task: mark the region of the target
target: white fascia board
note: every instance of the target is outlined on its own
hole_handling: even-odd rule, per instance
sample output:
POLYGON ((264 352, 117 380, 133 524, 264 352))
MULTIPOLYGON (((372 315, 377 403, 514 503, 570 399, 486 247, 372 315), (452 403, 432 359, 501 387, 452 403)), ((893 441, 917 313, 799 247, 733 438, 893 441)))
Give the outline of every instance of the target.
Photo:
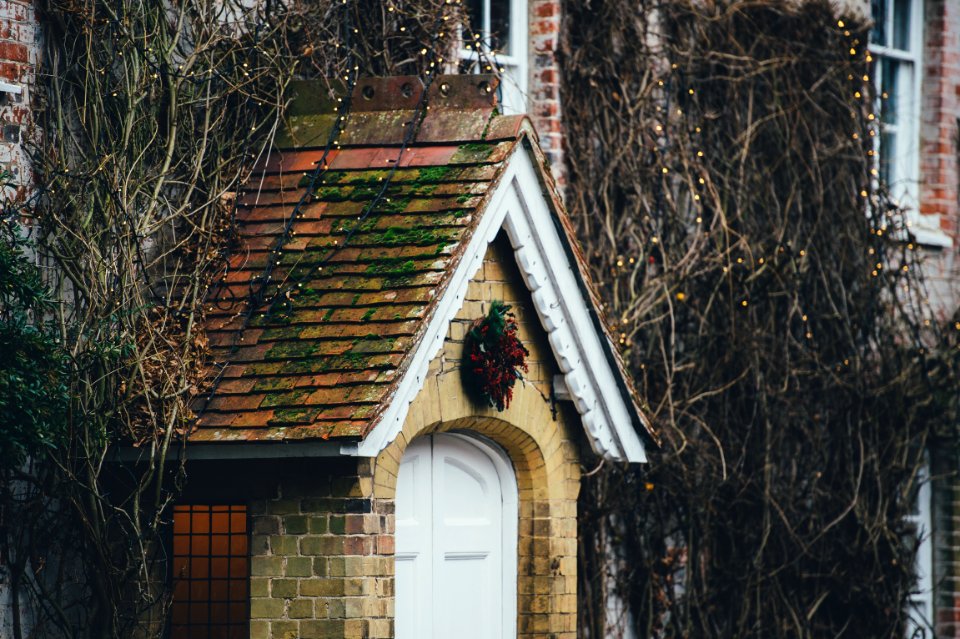
POLYGON ((484 210, 480 211, 479 223, 428 325, 425 335, 388 406, 375 426, 362 442, 341 446, 342 454, 376 457, 400 433, 411 404, 424 385, 429 365, 442 348, 450 324, 463 305, 468 285, 480 268, 488 246, 503 227, 507 231, 520 269, 574 404, 582 419, 592 448, 599 455, 616 461, 646 462, 645 447, 633 425, 632 413, 618 378, 619 372, 609 358, 602 342, 606 337, 598 331, 591 316, 590 305, 543 192, 530 152, 521 142, 508 160, 500 181, 484 210))
POLYGON ((515 153, 511 163, 517 172, 515 181, 521 193, 522 208, 507 212, 505 223, 520 269, 526 283, 571 397, 582 419, 592 447, 597 454, 617 461, 646 462, 646 452, 634 425, 633 413, 624 394, 617 367, 611 360, 603 342, 608 338, 598 330, 591 313, 592 304, 585 292, 576 266, 541 187, 539 177, 529 152, 515 153))

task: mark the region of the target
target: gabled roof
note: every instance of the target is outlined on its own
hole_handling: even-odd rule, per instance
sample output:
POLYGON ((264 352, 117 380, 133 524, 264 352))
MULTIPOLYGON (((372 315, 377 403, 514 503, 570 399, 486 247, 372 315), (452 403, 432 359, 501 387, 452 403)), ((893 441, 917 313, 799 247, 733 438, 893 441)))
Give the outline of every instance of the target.
POLYGON ((498 115, 495 108, 496 79, 485 76, 442 76, 432 83, 425 103, 430 106, 418 127, 415 123, 424 88, 417 78, 380 78, 360 81, 335 146, 327 146, 337 116, 336 104, 318 83, 297 84, 288 127, 240 195, 237 218, 241 247, 232 254, 223 284, 210 296, 206 324, 219 371, 211 395, 196 407, 199 418, 190 438, 193 442, 340 441, 345 452, 374 455, 398 433, 408 405, 422 386, 425 372, 463 298, 462 292, 493 235, 506 226, 562 371, 596 450, 614 458, 643 459, 636 428, 655 439, 599 313, 598 299, 527 118, 498 115), (517 209, 543 208, 541 222, 505 213, 500 204, 526 170, 526 203, 517 209), (580 290, 579 303, 562 317, 541 282, 566 277, 565 285, 580 290), (541 239, 518 248, 519 237, 544 220, 553 220, 550 250, 541 239))

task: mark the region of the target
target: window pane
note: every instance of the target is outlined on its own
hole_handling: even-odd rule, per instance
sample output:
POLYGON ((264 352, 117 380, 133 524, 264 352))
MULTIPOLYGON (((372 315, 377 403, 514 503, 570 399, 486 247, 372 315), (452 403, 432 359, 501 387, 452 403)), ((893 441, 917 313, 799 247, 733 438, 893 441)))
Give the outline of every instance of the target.
POLYGON ((229 535, 211 535, 211 555, 215 557, 226 557, 229 553, 229 535))
POLYGON ((211 576, 218 577, 228 575, 229 567, 229 560, 225 557, 211 559, 211 576))
POLYGON ((893 29, 893 47, 897 49, 906 50, 911 50, 910 41, 910 33, 911 23, 910 19, 911 7, 911 0, 894 0, 893 29))
MULTIPOLYGON (((192 533, 205 533, 209 532, 209 528, 210 514, 207 512, 195 512, 192 516, 192 533)), ((176 529, 176 522, 175 527, 176 529)))
POLYGON ((230 581, 229 599, 235 602, 243 602, 247 597, 246 583, 242 580, 234 579, 230 581))
POLYGON ((245 556, 247 552, 247 540, 246 536, 231 535, 231 555, 238 556, 245 556))
POLYGON ((183 535, 176 535, 174 538, 174 554, 180 556, 185 556, 189 555, 189 546, 190 540, 189 536, 183 535))
POLYGON ((206 556, 209 552, 209 543, 210 539, 208 535, 202 534, 195 534, 191 536, 191 552, 193 556, 206 556))
POLYGON ((463 37, 465 41, 472 41, 471 29, 473 33, 481 34, 483 29, 483 0, 468 0, 466 3, 467 16, 469 20, 468 29, 464 29, 463 37))
POLYGON ((887 185, 894 184, 898 178, 895 167, 896 159, 896 134, 888 131, 881 132, 880 141, 879 176, 881 181, 887 185))
POLYGON ((210 600, 217 602, 228 601, 229 599, 229 591, 228 580, 224 579, 217 579, 212 581, 211 582, 210 600))
POLYGON ((491 0, 490 5, 490 27, 491 31, 489 40, 491 49, 496 52, 510 55, 510 14, 511 4, 510 0, 491 0))
POLYGON ((870 42, 886 46, 887 42, 886 30, 887 0, 871 0, 871 15, 874 23, 870 33, 870 42))
POLYGON ((880 109, 881 121, 887 124, 896 124, 898 120, 900 85, 900 62, 884 58, 881 62, 880 95, 881 105, 880 109))
POLYGON ((218 531, 226 530, 229 525, 229 514, 226 512, 215 512, 212 516, 212 529, 218 531))
POLYGON ((190 506, 177 506, 174 510, 174 529, 181 534, 174 534, 173 573, 173 598, 171 614, 172 625, 170 639, 192 639, 196 637, 246 637, 248 633, 248 594, 247 519, 245 506, 222 506, 194 505, 190 506))
POLYGON ((209 557, 200 557, 194 556, 190 561, 190 565, 189 578, 194 580, 199 579, 207 579, 209 576, 209 557))
POLYGON ((229 569, 232 577, 241 576, 246 576, 248 571, 246 557, 233 557, 230 561, 230 565, 229 569))

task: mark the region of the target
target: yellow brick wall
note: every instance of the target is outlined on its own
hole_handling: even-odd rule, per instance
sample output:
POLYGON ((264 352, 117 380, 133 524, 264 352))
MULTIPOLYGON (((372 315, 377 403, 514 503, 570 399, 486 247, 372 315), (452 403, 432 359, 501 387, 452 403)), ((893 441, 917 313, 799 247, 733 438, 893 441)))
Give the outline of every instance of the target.
POLYGON ((312 469, 299 464, 296 472, 283 473, 271 496, 248 501, 251 518, 250 634, 252 639, 327 639, 392 637, 393 599, 393 503, 378 503, 372 499, 372 465, 369 459, 322 459, 314 460, 312 469))
POLYGON ((470 283, 464 306, 452 322, 442 351, 431 364, 424 387, 412 405, 401 434, 376 459, 337 460, 355 465, 325 479, 320 466, 315 481, 300 485, 291 480, 278 488, 276 495, 252 502, 251 639, 393 638, 394 598, 394 500, 398 465, 408 442, 424 434, 455 429, 477 431, 501 446, 513 462, 519 490, 518 587, 518 637, 526 638, 574 639, 576 631, 577 496, 579 489, 579 418, 568 404, 552 404, 550 388, 556 369, 549 346, 515 263, 508 241, 502 236, 492 244, 475 279, 470 283), (493 299, 510 303, 519 323, 521 339, 530 352, 527 380, 516 385, 512 405, 503 412, 474 404, 463 391, 459 367, 464 335, 475 318, 485 316, 493 299))
POLYGON ((426 433, 457 429, 475 431, 500 444, 512 461, 517 475, 520 500, 518 552, 518 636, 522 638, 545 637, 572 639, 576 636, 576 601, 577 499, 580 484, 579 441, 581 429, 578 416, 568 403, 555 404, 550 401, 553 375, 558 372, 547 340, 513 257, 509 241, 501 235, 488 249, 482 268, 469 286, 464 305, 450 327, 443 350, 431 365, 424 389, 413 403, 400 436, 376 459, 374 494, 379 502, 393 500, 399 461, 409 441, 426 433), (513 404, 503 412, 476 404, 463 393, 459 367, 465 335, 474 319, 485 316, 493 299, 510 303, 519 325, 521 339, 530 352, 525 383, 515 385, 513 404))

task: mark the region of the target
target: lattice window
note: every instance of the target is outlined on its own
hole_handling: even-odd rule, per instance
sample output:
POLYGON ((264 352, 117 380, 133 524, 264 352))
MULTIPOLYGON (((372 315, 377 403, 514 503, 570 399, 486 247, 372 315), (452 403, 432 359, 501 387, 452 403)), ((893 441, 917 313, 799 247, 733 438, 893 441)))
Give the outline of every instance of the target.
POLYGON ((173 554, 173 584, 174 592, 171 616, 171 639, 244 639, 248 638, 249 600, 249 569, 247 511, 244 505, 179 505, 174 507, 173 554))

